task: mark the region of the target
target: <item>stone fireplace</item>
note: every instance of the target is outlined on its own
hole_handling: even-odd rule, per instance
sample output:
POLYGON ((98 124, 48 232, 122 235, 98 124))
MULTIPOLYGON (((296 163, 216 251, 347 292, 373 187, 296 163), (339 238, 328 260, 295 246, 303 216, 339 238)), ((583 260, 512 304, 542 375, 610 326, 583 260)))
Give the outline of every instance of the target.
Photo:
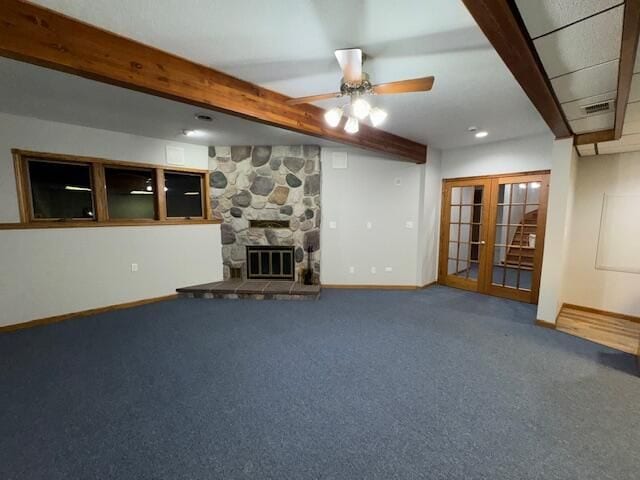
MULTIPOLYGON (((314 283, 319 283, 320 267, 320 147, 311 145, 294 146, 220 146, 210 147, 209 158, 212 209, 215 217, 222 220, 222 252, 225 280, 235 277, 248 279, 247 246, 276 247, 287 247, 292 253, 294 280, 300 280, 308 262, 309 247, 312 251, 311 261, 314 283)), ((270 257, 255 257, 259 262, 275 259, 270 257)), ((269 252, 268 248, 254 250, 269 252)))

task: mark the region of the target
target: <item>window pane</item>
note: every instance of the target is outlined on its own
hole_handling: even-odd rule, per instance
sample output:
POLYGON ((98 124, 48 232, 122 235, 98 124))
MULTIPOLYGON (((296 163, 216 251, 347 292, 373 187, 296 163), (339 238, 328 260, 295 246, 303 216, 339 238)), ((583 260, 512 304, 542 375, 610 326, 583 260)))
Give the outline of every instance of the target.
POLYGON ((91 186, 91 179, 90 166, 86 165, 29 160, 28 165, 34 218, 41 219, 51 219, 94 218, 93 197, 91 186))
POLYGON ((153 170, 105 168, 105 172, 107 191, 107 198, 109 218, 114 219, 155 219, 155 202, 153 174, 153 170))
POLYGON ((203 217, 202 206, 201 176, 199 175, 165 172, 166 201, 167 213, 167 217, 203 217))

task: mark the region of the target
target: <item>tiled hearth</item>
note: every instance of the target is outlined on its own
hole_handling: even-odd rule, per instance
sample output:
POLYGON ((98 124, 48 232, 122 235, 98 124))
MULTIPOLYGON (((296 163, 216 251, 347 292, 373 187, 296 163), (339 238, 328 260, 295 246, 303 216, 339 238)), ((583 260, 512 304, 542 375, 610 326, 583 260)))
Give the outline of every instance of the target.
POLYGON ((285 300, 317 300, 320 295, 320 285, 305 285, 298 282, 278 280, 277 281, 232 279, 227 281, 216 282, 177 289, 179 296, 185 298, 220 298, 229 299, 248 298, 260 300, 266 299, 285 300))

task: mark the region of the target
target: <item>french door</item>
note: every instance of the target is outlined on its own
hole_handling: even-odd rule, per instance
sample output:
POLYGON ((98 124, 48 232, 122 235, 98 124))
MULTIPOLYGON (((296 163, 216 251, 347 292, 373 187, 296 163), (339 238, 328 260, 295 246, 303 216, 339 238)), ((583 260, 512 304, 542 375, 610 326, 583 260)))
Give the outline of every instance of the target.
POLYGON ((439 282, 450 286, 537 304, 541 268, 549 177, 548 172, 527 174, 484 177, 456 180, 445 180, 443 188, 443 204, 441 220, 441 236, 439 274, 439 282))

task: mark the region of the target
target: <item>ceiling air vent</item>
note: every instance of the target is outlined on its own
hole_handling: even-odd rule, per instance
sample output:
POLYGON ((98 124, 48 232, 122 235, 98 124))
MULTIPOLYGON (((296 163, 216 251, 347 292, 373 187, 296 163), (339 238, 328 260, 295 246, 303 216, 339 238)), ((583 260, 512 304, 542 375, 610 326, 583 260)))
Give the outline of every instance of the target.
POLYGON ((583 106, 581 107, 586 115, 591 115, 604 112, 610 111, 612 108, 612 99, 604 102, 599 102, 594 104, 583 106))

